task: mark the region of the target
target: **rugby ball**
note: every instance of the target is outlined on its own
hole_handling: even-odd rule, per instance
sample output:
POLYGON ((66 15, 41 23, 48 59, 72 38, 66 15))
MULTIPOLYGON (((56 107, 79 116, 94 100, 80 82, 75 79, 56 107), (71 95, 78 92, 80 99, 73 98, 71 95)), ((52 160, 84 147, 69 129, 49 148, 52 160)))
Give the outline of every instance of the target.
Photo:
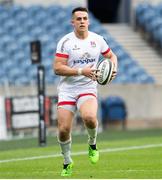
POLYGON ((114 67, 114 63, 108 59, 104 59, 100 61, 99 60, 99 64, 98 62, 96 69, 97 68, 98 71, 99 69, 98 74, 97 81, 100 85, 104 85, 109 83, 111 81, 111 77, 113 72, 114 67))

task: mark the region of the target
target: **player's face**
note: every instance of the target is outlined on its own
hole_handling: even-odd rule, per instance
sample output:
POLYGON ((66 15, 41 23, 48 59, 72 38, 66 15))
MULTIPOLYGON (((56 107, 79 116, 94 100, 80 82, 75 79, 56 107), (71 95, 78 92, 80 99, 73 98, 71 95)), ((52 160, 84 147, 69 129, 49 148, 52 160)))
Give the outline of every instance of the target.
POLYGON ((83 32, 88 30, 89 23, 88 14, 87 12, 80 11, 76 11, 78 12, 75 12, 72 18, 72 25, 73 25, 75 30, 79 32, 83 32))

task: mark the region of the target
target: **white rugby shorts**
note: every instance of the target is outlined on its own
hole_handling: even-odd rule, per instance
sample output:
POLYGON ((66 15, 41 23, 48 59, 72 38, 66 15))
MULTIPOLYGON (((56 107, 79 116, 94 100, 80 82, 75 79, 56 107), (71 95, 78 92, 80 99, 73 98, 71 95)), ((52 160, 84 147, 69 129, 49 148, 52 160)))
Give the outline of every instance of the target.
POLYGON ((72 112, 75 113, 77 109, 80 109, 81 104, 82 104, 87 100, 92 98, 96 98, 97 100, 97 94, 96 92, 86 93, 88 92, 84 93, 80 93, 68 92, 60 92, 58 95, 58 108, 63 108, 72 112))

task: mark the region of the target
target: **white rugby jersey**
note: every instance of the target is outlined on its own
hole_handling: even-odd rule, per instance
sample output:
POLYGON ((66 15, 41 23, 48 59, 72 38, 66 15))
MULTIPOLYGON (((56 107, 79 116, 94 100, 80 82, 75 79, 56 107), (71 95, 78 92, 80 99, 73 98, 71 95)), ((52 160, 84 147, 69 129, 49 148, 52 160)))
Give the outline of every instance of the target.
MULTIPOLYGON (((95 68, 97 63, 99 59, 100 54, 105 54, 109 52, 110 50, 109 46, 103 38, 103 37, 95 33, 89 31, 88 33, 88 37, 84 40, 77 38, 74 32, 72 32, 64 36, 58 43, 56 51, 56 56, 58 57, 62 57, 67 58, 67 65, 72 68, 85 68, 83 67, 88 66, 92 65, 92 68, 95 68)), ((92 80, 89 78, 82 75, 80 76, 61 76, 60 82, 58 86, 58 90, 66 91, 71 90, 77 90, 86 88, 91 89, 96 89, 97 83, 97 82, 92 80)))

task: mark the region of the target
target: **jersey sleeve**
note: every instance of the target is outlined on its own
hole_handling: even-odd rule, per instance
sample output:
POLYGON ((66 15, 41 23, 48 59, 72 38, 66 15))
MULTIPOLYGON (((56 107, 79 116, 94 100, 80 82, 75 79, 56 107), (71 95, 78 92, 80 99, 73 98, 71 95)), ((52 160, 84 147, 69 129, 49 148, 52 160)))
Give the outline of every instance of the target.
POLYGON ((56 55, 55 56, 59 57, 68 58, 69 56, 68 52, 68 48, 67 44, 69 40, 69 38, 63 38, 58 42, 56 50, 56 55))
POLYGON ((103 55, 107 54, 110 50, 110 47, 109 47, 107 42, 106 41, 102 36, 101 38, 101 54, 103 55))

